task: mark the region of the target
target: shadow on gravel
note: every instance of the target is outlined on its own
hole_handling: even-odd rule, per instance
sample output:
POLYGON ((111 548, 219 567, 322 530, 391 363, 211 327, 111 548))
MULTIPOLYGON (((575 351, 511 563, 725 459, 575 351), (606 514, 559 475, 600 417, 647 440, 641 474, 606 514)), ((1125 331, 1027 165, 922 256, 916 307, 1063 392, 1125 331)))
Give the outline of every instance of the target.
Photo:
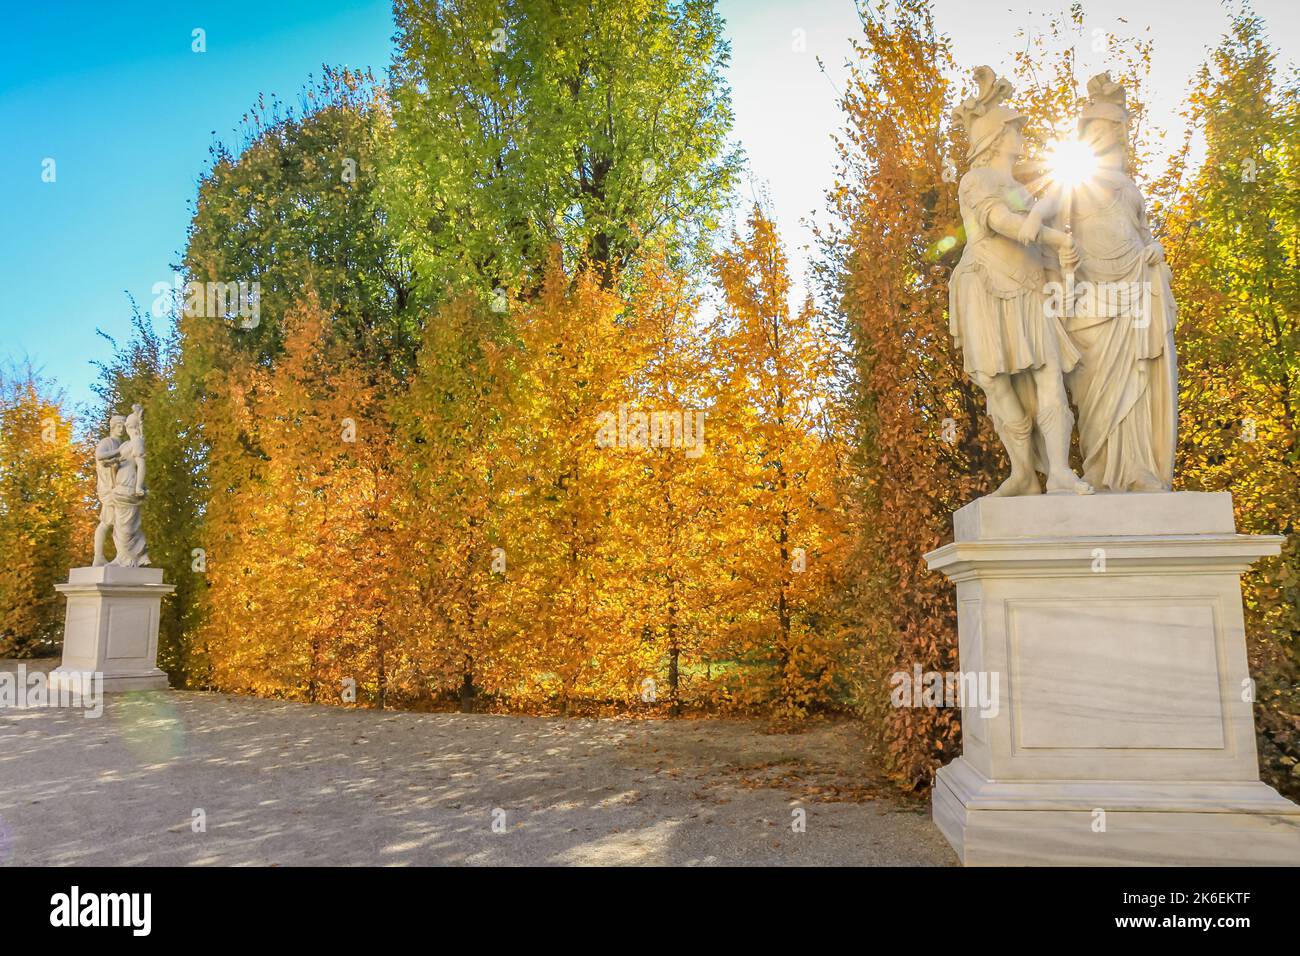
POLYGON ((98 720, 71 709, 0 710, 0 863, 8 865, 416 865, 441 864, 880 865, 953 865, 956 861, 923 808, 873 796, 856 724, 825 724, 796 735, 768 734, 755 722, 726 720, 634 721, 380 712, 187 692, 157 692, 110 696, 98 720))

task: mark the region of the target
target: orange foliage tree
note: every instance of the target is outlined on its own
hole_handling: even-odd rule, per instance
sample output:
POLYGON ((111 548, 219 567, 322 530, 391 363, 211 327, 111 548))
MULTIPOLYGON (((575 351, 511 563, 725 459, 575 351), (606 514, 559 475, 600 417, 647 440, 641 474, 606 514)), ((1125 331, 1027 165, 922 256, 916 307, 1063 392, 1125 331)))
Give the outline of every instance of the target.
POLYGON ((228 440, 238 444, 243 454, 217 455, 211 471, 219 493, 208 504, 203 540, 208 584, 202 625, 195 638, 204 646, 212 683, 219 687, 311 700, 357 699, 351 691, 383 707, 394 678, 405 676, 403 656, 389 642, 386 622, 393 572, 401 560, 394 547, 390 494, 394 485, 390 428, 381 388, 330 339, 319 303, 311 296, 284 317, 284 352, 276 366, 209 382, 226 409, 224 432, 214 429, 210 437, 219 450, 228 440))
POLYGON ((891 17, 862 9, 863 39, 855 45, 859 59, 842 100, 845 117, 836 182, 829 196, 834 222, 822 231, 826 294, 842 325, 851 356, 847 400, 855 437, 848 514, 857 532, 848 565, 843 611, 850 641, 860 649, 865 678, 859 706, 881 733, 892 773, 909 785, 926 785, 933 768, 957 753, 959 716, 951 710, 894 709, 889 706, 889 674, 901 670, 956 671, 955 606, 949 585, 926 569, 922 556, 950 535, 950 512, 991 489, 1003 461, 977 389, 964 375, 947 329, 947 280, 962 248, 956 193, 959 149, 948 120, 953 96, 946 78, 954 69, 946 39, 937 34, 927 3, 903 2, 891 17))

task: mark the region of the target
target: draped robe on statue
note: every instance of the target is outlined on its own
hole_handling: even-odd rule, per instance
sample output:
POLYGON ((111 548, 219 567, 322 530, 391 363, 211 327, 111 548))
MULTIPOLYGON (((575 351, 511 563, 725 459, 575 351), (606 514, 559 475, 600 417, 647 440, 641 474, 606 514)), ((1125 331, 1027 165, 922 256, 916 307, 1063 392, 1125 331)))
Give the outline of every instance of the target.
POLYGON ((150 564, 142 527, 141 505, 142 497, 136 490, 137 476, 143 456, 142 442, 137 439, 129 439, 119 446, 120 462, 117 467, 112 493, 114 509, 113 536, 116 554, 112 564, 125 567, 142 567, 150 564))
POLYGON ((1104 171, 1093 181, 1077 188, 1071 199, 1070 224, 1081 258, 1075 278, 1082 292, 1066 322, 1066 329, 1083 358, 1066 379, 1077 408, 1080 445, 1084 459, 1083 478, 1098 489, 1114 491, 1169 490, 1172 484, 1176 431, 1177 366, 1173 337, 1176 315, 1167 264, 1146 262, 1146 248, 1151 242, 1142 196, 1130 177, 1116 171, 1104 171))

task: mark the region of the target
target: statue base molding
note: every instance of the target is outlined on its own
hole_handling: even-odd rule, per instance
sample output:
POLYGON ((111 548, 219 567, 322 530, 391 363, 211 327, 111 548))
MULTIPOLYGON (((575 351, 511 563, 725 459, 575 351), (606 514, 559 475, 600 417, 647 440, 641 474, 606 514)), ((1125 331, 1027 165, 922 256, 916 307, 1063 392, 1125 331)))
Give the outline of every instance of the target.
POLYGON ((1081 866, 1172 865, 1193 866, 1300 865, 1300 808, 1262 782, 1144 782, 1087 780, 1029 782, 989 780, 961 756, 938 771, 932 799, 934 821, 966 866, 1081 866), (1092 829, 1103 818, 1105 830, 1092 829))
POLYGON ((168 677, 156 664, 161 599, 174 592, 175 586, 163 583, 163 570, 149 567, 131 568, 106 565, 71 569, 68 582, 54 587, 68 599, 61 666, 50 672, 51 687, 78 687, 85 672, 102 672, 104 692, 169 689, 168 677))
POLYGON ((993 701, 963 700, 963 756, 938 771, 932 798, 934 820, 966 865, 1300 865, 1300 808, 1259 780, 1239 576, 1258 558, 1278 554, 1282 537, 1236 534, 1230 494, 1175 493, 983 498, 954 513, 955 541, 926 555, 927 563, 956 582, 961 672, 999 677, 993 701))

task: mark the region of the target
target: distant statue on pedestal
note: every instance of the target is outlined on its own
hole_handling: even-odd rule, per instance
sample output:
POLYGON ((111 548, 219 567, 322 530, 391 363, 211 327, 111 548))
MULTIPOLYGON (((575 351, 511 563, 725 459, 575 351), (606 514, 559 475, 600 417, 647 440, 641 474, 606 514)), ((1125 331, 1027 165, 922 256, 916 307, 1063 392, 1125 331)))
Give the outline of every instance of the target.
POLYGON ((100 500, 100 521, 95 533, 93 566, 148 567, 150 562, 141 523, 141 506, 147 491, 145 483, 146 472, 142 406, 136 404, 129 416, 113 416, 110 422, 110 434, 98 443, 95 454, 98 496, 100 500), (116 553, 111 563, 104 558, 104 541, 110 530, 116 553))
POLYGON ((151 566, 141 523, 141 506, 146 494, 146 468, 142 405, 136 404, 128 416, 115 415, 110 419, 109 432, 95 447, 95 464, 101 517, 95 533, 93 566, 70 569, 68 582, 54 585, 68 600, 61 665, 50 672, 50 687, 81 687, 89 675, 100 675, 103 692, 167 689, 168 677, 157 665, 158 638, 161 600, 175 591, 174 586, 163 582, 163 570, 151 566), (111 531, 116 554, 111 562, 105 559, 104 544, 111 531))

